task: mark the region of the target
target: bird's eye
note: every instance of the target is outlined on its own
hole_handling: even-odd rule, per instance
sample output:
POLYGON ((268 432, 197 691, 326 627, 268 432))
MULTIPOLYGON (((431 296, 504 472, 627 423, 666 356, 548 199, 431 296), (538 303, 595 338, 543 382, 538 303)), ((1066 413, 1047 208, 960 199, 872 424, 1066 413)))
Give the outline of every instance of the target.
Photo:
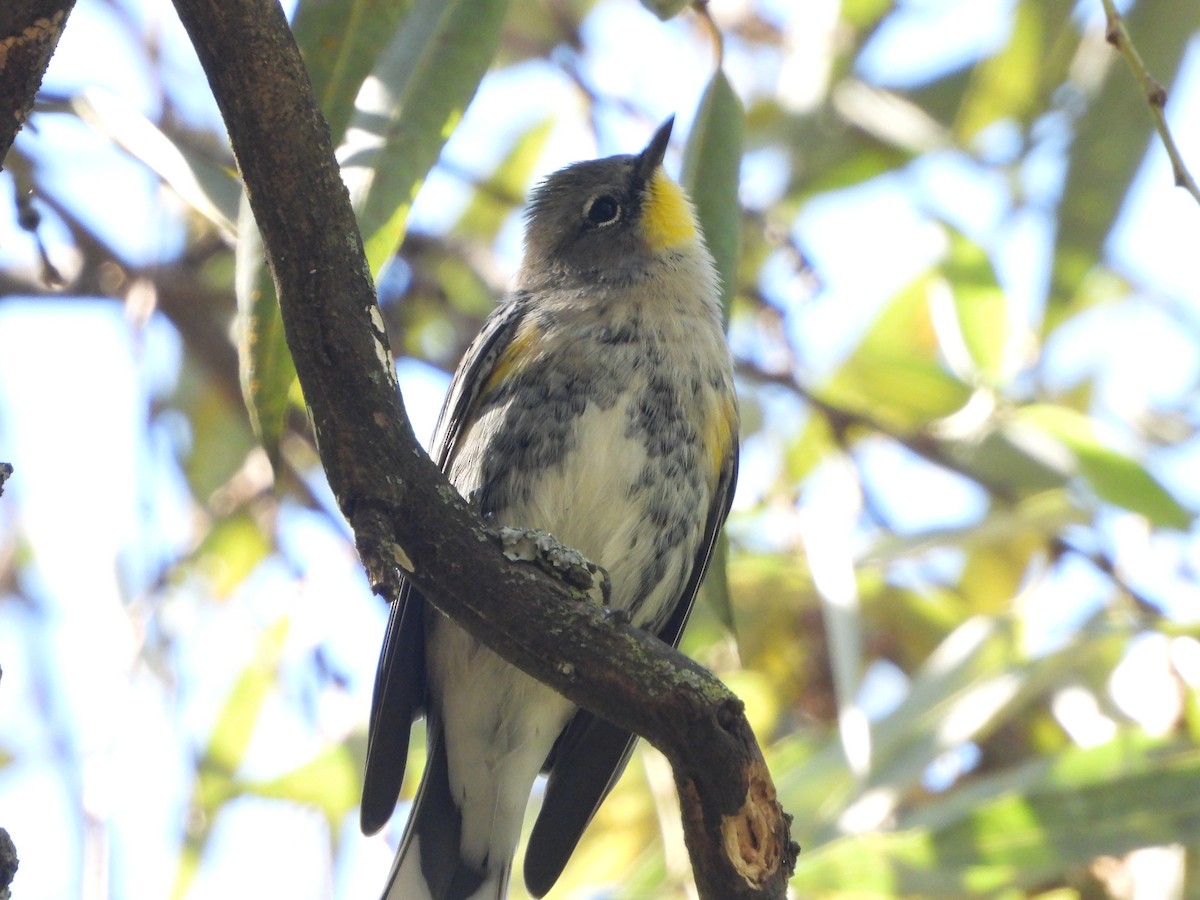
POLYGON ((585 209, 585 214, 589 222, 595 225, 606 225, 612 223, 618 218, 620 211, 619 203, 613 197, 606 195, 601 195, 590 200, 585 209))

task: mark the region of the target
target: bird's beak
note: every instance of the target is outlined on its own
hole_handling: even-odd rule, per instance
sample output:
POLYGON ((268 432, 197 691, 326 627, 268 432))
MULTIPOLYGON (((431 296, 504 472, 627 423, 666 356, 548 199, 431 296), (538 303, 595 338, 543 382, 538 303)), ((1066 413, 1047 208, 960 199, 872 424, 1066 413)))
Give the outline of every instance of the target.
POLYGON ((644 150, 638 155, 635 168, 637 176, 644 182, 648 182, 653 174, 663 161, 673 126, 674 118, 672 114, 657 130, 644 150))

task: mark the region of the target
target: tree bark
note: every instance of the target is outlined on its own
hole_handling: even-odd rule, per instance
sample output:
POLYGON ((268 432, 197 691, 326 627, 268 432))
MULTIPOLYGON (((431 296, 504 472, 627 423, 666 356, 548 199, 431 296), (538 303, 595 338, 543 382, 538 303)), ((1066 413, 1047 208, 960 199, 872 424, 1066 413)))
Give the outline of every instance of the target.
POLYGON ((32 108, 34 99, 75 0, 5 0, 0 5, 0 162, 4 161, 16 135, 32 108))
POLYGON ((671 762, 682 805, 685 833, 701 898, 783 898, 796 851, 762 756, 738 700, 708 671, 639 629, 613 624, 600 607, 530 566, 507 562, 496 540, 421 449, 406 418, 361 241, 329 137, 283 13, 276 0, 175 0, 176 8, 196 48, 225 121, 276 284, 287 339, 306 400, 329 483, 356 536, 357 546, 375 590, 394 599, 400 567, 427 598, 505 659, 560 691, 568 699, 651 741, 671 762))

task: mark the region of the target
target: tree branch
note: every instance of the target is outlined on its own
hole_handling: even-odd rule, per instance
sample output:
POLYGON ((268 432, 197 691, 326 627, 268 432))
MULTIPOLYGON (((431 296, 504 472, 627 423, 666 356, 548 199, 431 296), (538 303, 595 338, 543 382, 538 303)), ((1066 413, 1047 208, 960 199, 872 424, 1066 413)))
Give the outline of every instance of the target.
POLYGON ((702 898, 783 898, 796 851, 762 757, 738 700, 705 669, 638 629, 614 625, 599 607, 529 566, 507 563, 495 539, 419 447, 404 414, 374 292, 347 193, 337 169, 327 127, 318 110, 287 23, 276 0, 174 0, 222 111, 276 284, 286 332, 331 487, 351 526, 374 589, 392 599, 396 593, 398 563, 426 597, 505 659, 560 691, 565 697, 646 738, 670 759, 682 801, 685 834, 702 898))
POLYGON ((75 0, 6 0, 0 6, 0 163, 4 160, 16 135, 32 108, 34 98, 75 0))

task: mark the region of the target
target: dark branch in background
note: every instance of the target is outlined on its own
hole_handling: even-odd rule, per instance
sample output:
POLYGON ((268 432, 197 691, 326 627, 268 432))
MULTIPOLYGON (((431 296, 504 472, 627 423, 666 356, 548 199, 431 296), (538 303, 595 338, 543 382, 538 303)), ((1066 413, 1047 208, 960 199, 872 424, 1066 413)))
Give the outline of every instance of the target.
MULTIPOLYGON (((0 900, 10 900, 10 887, 18 867, 18 860, 16 848, 6 829, 0 828, 0 900)), ((3 494, 3 485, 12 472, 12 466, 6 463, 0 463, 0 494, 3 494)))
POLYGON ((397 564, 426 596, 502 657, 560 691, 567 698, 646 738, 670 760, 683 807, 684 830, 702 898, 783 898, 795 851, 771 781, 739 700, 707 671, 638 629, 614 625, 602 609, 529 566, 507 563, 497 542, 419 447, 405 416, 360 239, 330 141, 281 8, 275 0, 175 0, 222 112, 277 287, 287 339, 306 398, 329 483, 356 536, 357 546, 374 588, 392 600, 398 587, 397 564))
POLYGON ((0 5, 0 162, 5 158, 17 134, 32 108, 34 98, 75 0, 4 0, 0 5))
POLYGON ((16 848, 11 838, 5 829, 0 828, 0 900, 9 900, 11 883, 16 873, 19 863, 16 848))
POLYGON ((1106 38, 1121 54, 1142 89, 1154 120, 1155 127, 1171 162, 1176 185, 1188 191, 1196 201, 1200 204, 1200 189, 1185 163, 1165 118, 1165 107, 1167 100, 1167 92, 1148 70, 1129 33, 1124 20, 1117 9, 1114 0, 1101 0, 1106 16, 1106 38))
POLYGON ((3 496, 4 487, 8 479, 13 474, 13 468, 11 464, 0 462, 0 496, 3 496))

